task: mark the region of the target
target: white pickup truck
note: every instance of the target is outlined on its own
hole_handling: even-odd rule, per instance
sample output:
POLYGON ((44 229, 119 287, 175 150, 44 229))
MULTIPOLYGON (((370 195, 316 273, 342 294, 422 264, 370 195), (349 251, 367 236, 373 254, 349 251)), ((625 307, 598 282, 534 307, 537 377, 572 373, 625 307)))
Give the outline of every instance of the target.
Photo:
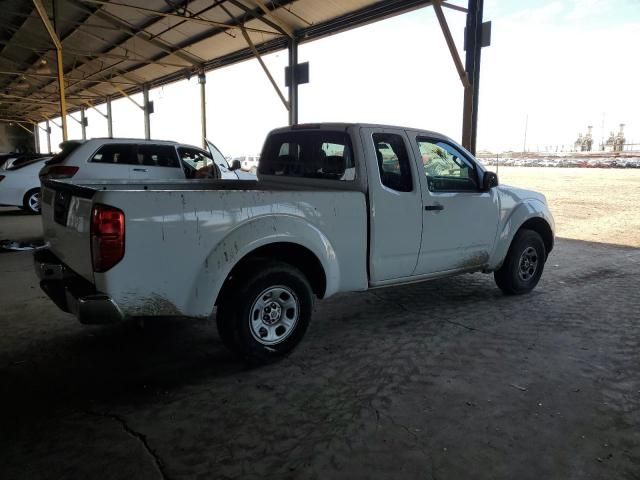
POLYGON ((145 183, 46 180, 43 184, 42 219, 48 248, 35 254, 35 265, 43 289, 61 309, 75 314, 82 323, 108 323, 132 317, 169 316, 208 317, 215 314, 220 336, 227 346, 254 362, 264 362, 289 352, 303 337, 311 317, 314 297, 327 298, 339 292, 361 291, 471 272, 494 272, 496 283, 507 294, 527 293, 536 286, 554 242, 554 223, 543 194, 499 185, 496 174, 485 170, 468 152, 447 137, 428 131, 367 124, 308 124, 271 131, 263 147, 257 181, 185 180, 145 183))

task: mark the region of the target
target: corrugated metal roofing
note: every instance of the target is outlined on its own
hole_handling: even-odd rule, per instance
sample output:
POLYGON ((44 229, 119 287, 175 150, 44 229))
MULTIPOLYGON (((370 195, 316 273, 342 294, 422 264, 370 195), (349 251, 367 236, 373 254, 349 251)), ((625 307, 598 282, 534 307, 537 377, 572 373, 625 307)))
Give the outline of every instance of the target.
MULTIPOLYGON (((430 4, 428 0, 115 0, 42 0, 62 43, 68 111, 73 111, 88 103, 99 104, 109 95, 115 98, 140 91, 144 83, 151 87, 171 82, 204 69, 209 70, 250 58, 252 54, 241 32, 243 27, 261 54, 287 47, 291 32, 301 43, 430 4)), ((25 0, 3 0, 0 7, 0 118, 39 121, 46 117, 59 115, 56 58, 55 48, 32 2, 25 0)))

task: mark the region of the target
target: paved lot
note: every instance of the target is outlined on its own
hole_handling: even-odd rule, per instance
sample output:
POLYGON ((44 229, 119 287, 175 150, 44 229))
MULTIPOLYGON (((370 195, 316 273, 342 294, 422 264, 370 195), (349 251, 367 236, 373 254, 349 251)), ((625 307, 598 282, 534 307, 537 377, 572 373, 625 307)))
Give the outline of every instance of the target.
MULTIPOLYGON (((340 296, 318 304, 313 323, 304 341, 291 357, 269 367, 247 370, 221 346, 212 321, 167 320, 147 323, 143 329, 129 322, 115 327, 85 327, 57 310, 38 289, 28 253, 0 253, 0 477, 4 479, 181 479, 185 478, 420 479, 639 479, 640 471, 640 249, 560 239, 538 288, 526 297, 502 297, 491 277, 479 274, 431 283, 340 296)), ((4 232, 8 221, 18 221, 28 233, 34 218, 0 212, 0 232, 4 232)))

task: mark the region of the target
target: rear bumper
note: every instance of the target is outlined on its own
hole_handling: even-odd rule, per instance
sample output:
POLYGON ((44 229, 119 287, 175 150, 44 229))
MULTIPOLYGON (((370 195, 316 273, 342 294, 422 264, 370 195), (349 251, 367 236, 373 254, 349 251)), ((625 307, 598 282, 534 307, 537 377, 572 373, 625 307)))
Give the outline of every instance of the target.
POLYGON ((124 319, 124 315, 113 299, 107 295, 95 290, 95 286, 71 270, 47 248, 34 253, 34 266, 42 289, 60 309, 76 316, 81 323, 88 324, 101 324, 116 323, 124 319))

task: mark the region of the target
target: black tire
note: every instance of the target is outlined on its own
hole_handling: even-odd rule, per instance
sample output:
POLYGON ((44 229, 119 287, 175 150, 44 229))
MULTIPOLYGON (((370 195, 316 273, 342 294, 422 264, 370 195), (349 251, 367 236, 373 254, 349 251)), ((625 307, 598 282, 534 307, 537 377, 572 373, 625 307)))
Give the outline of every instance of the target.
POLYGON ((231 323, 224 320, 231 314, 226 311, 231 302, 221 301, 217 308, 216 319, 217 331, 222 342, 231 352, 239 353, 239 351, 235 338, 231 323))
POLYGON ((40 205, 40 188, 36 188, 31 190, 30 190, 24 195, 23 200, 23 209, 28 212, 32 214, 40 214, 41 210, 40 205), (37 198, 37 201, 34 201, 34 198, 37 198))
POLYGON ((546 251, 544 243, 541 237, 537 232, 526 229, 521 229, 515 235, 501 269, 494 272, 494 278, 497 285, 505 294, 514 295, 528 293, 536 287, 543 272, 546 256, 546 251))
POLYGON ((302 339, 310 322, 313 306, 313 293, 308 281, 300 270, 284 262, 266 261, 258 263, 252 262, 251 268, 238 275, 233 287, 225 290, 230 293, 218 303, 217 322, 219 334, 224 344, 252 364, 266 364, 289 353, 302 339))

